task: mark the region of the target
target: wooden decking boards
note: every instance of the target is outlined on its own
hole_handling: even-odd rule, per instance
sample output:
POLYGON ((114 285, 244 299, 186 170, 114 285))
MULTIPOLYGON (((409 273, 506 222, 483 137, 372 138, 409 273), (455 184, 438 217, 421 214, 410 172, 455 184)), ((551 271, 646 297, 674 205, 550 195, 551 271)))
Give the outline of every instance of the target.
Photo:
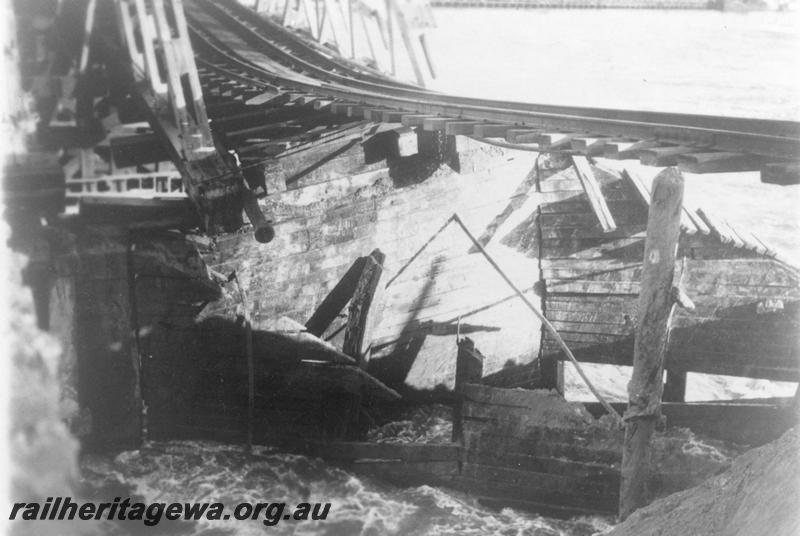
MULTIPOLYGON (((757 239, 702 210, 684 208, 682 216, 684 231, 678 255, 690 257, 687 264, 687 292, 697 304, 696 312, 678 312, 667 354, 667 369, 773 378, 797 377, 789 356, 800 350, 796 341, 780 334, 792 333, 798 321, 796 306, 760 318, 756 312, 758 303, 777 297, 793 302, 798 298, 795 271, 781 269, 781 263, 766 257, 767 251, 757 239), (702 349, 692 350, 693 341, 702 341, 702 349), (714 345, 726 346, 725 352, 714 349, 714 345)), ((562 330, 562 336, 580 359, 592 362, 630 365, 632 361, 632 331, 637 319, 636 300, 639 290, 641 244, 643 225, 646 217, 629 203, 642 202, 647 207, 651 189, 629 169, 615 180, 622 189, 604 190, 607 206, 618 216, 628 238, 621 242, 614 234, 603 239, 599 232, 601 228, 588 200, 572 201, 577 183, 574 179, 546 180, 541 189, 556 198, 570 195, 568 202, 545 203, 541 208, 541 234, 544 244, 542 268, 548 292, 544 307, 548 315, 562 330)), ((561 355, 556 345, 546 337, 542 348, 545 354, 561 355)))

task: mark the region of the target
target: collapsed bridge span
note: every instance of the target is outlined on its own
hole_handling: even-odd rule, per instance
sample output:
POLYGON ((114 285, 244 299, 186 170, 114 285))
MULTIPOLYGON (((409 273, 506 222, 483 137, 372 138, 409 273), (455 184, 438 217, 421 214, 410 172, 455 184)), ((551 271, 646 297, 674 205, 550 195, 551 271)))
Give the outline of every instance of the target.
MULTIPOLYGON (((692 405, 686 401, 691 375, 695 373, 798 382, 800 274, 768 225, 742 225, 710 196, 692 196, 691 182, 713 183, 719 172, 742 174, 750 195, 781 207, 781 184, 797 182, 800 130, 798 122, 501 102, 442 94, 403 82, 346 58, 233 1, 120 0, 75 8, 92 28, 73 68, 57 75, 46 61, 33 62, 42 113, 38 150, 49 157, 25 169, 26 158, 15 159, 6 188, 20 203, 10 210, 15 246, 32 256, 26 278, 35 291, 41 324, 59 332, 69 351, 72 422, 90 448, 135 446, 144 438, 196 437, 275 444, 366 466, 383 476, 417 482, 436 466, 435 481, 491 499, 564 512, 612 513, 619 481, 618 430, 591 427, 599 406, 590 404, 577 425, 593 429, 586 438, 573 429, 543 430, 527 414, 546 398, 537 388, 564 394, 572 389, 561 342, 587 367, 632 365, 647 224, 655 174, 672 165, 688 176, 677 247, 676 297, 688 297, 697 307, 670 315, 663 414, 669 423, 712 432, 716 437, 751 444, 776 436, 792 421, 787 399, 692 405), (398 448, 362 444, 370 428, 403 405, 433 401, 453 404, 456 433, 446 446, 398 448), (740 427, 741 418, 756 415, 758 426, 740 427), (492 460, 492 451, 507 447, 510 455, 492 460), (409 457, 397 471, 396 452, 409 457), (556 464, 560 451, 575 458, 556 464), (559 333, 544 331, 540 316, 559 333), (473 364, 468 374, 458 366, 466 360, 473 364)), ((660 489, 676 490, 679 478, 660 489)))

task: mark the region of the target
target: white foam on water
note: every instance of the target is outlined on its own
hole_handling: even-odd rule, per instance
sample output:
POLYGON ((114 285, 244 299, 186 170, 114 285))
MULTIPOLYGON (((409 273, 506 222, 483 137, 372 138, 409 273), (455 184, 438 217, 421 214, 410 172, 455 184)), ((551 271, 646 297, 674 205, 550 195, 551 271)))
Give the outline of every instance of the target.
MULTIPOLYGON (((88 487, 94 489, 96 500, 110 501, 127 487, 131 499, 152 502, 223 502, 229 511, 240 502, 286 502, 288 510, 301 502, 331 502, 330 514, 326 520, 298 522, 284 519, 268 531, 273 534, 324 535, 447 535, 451 534, 484 535, 549 535, 587 536, 607 526, 607 521, 597 518, 583 518, 573 521, 555 520, 507 508, 500 511, 489 510, 466 495, 427 486, 403 489, 359 476, 314 458, 277 452, 272 449, 258 448, 250 455, 242 447, 199 441, 172 441, 150 444, 138 450, 124 452, 113 458, 99 456, 87 457, 82 464, 88 487)), ((193 525, 180 521, 181 533, 201 535, 207 530, 217 534, 263 534, 266 529, 260 520, 200 521, 193 525)), ((108 524, 108 533, 125 534, 129 527, 108 524)), ((178 522, 161 521, 161 525, 178 522)))

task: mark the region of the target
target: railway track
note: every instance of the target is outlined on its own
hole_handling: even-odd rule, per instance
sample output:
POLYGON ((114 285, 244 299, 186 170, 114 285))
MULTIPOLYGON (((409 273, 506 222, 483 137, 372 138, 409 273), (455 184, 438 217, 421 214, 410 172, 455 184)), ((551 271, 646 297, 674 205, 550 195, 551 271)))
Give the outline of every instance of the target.
POLYGON ((792 168, 800 157, 800 122, 546 105, 469 98, 443 94, 395 81, 375 71, 357 66, 231 0, 219 2, 193 0, 185 4, 199 65, 208 78, 235 84, 243 91, 272 92, 277 96, 288 94, 322 102, 331 101, 331 111, 353 117, 466 135, 534 150, 566 151, 623 158, 639 158, 643 163, 655 165, 679 165, 693 172, 761 170, 792 168), (231 46, 230 41, 207 30, 209 19, 246 44, 246 49, 231 46))

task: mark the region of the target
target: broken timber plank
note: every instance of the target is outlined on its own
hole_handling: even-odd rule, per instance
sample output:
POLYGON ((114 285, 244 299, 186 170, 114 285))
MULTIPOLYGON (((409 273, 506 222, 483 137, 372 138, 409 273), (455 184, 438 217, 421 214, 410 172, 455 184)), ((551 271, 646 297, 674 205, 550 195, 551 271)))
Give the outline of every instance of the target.
POLYGON ((751 232, 750 235, 753 239, 757 247, 757 251, 765 255, 772 257, 776 257, 777 253, 768 246, 755 234, 751 232))
MULTIPOLYGON (((650 189, 644 182, 639 175, 626 168, 623 171, 623 176, 633 185, 641 200, 649 207, 650 203, 651 193, 650 189)), ((694 234, 699 231, 702 232, 703 230, 697 223, 686 208, 682 206, 681 223, 688 234, 694 234)))
POLYGON ((344 389, 354 394, 366 393, 367 395, 376 399, 389 400, 397 400, 402 397, 394 390, 390 388, 364 370, 356 366, 337 363, 322 363, 310 361, 304 361, 300 367, 289 370, 284 373, 287 384, 301 386, 310 384, 322 388, 332 387, 338 390, 344 389))
POLYGON ((357 284, 350 306, 347 325, 344 336, 343 351, 347 354, 355 357, 361 367, 365 367, 369 360, 373 328, 377 325, 382 313, 383 287, 380 283, 383 273, 383 263, 386 256, 377 248, 366 259, 365 265, 357 284))
POLYGON ((746 241, 742 239, 738 232, 725 220, 718 220, 723 227, 727 236, 729 237, 733 244, 737 247, 743 248, 747 247, 746 241))
POLYGON ((355 365, 355 360, 319 337, 308 331, 306 327, 285 317, 281 317, 275 322, 274 329, 270 330, 265 333, 257 333, 257 340, 267 346, 272 357, 285 360, 290 359, 298 361, 304 360, 355 365))
POLYGON ((594 175, 587 159, 583 156, 576 155, 572 157, 573 164, 585 193, 588 197, 593 210, 599 221, 603 231, 607 233, 616 230, 617 226, 603 196, 601 188, 594 175))
POLYGON ((359 257, 350 267, 345 274, 336 285, 323 300, 306 323, 305 326, 309 333, 320 337, 328 327, 339 314, 353 295, 355 291, 361 275, 366 264, 366 257, 359 257))
POLYGON ((710 230, 717 234, 722 241, 728 243, 734 243, 735 241, 734 237, 730 235, 729 227, 725 225, 714 216, 701 208, 697 209, 697 213, 710 230))

